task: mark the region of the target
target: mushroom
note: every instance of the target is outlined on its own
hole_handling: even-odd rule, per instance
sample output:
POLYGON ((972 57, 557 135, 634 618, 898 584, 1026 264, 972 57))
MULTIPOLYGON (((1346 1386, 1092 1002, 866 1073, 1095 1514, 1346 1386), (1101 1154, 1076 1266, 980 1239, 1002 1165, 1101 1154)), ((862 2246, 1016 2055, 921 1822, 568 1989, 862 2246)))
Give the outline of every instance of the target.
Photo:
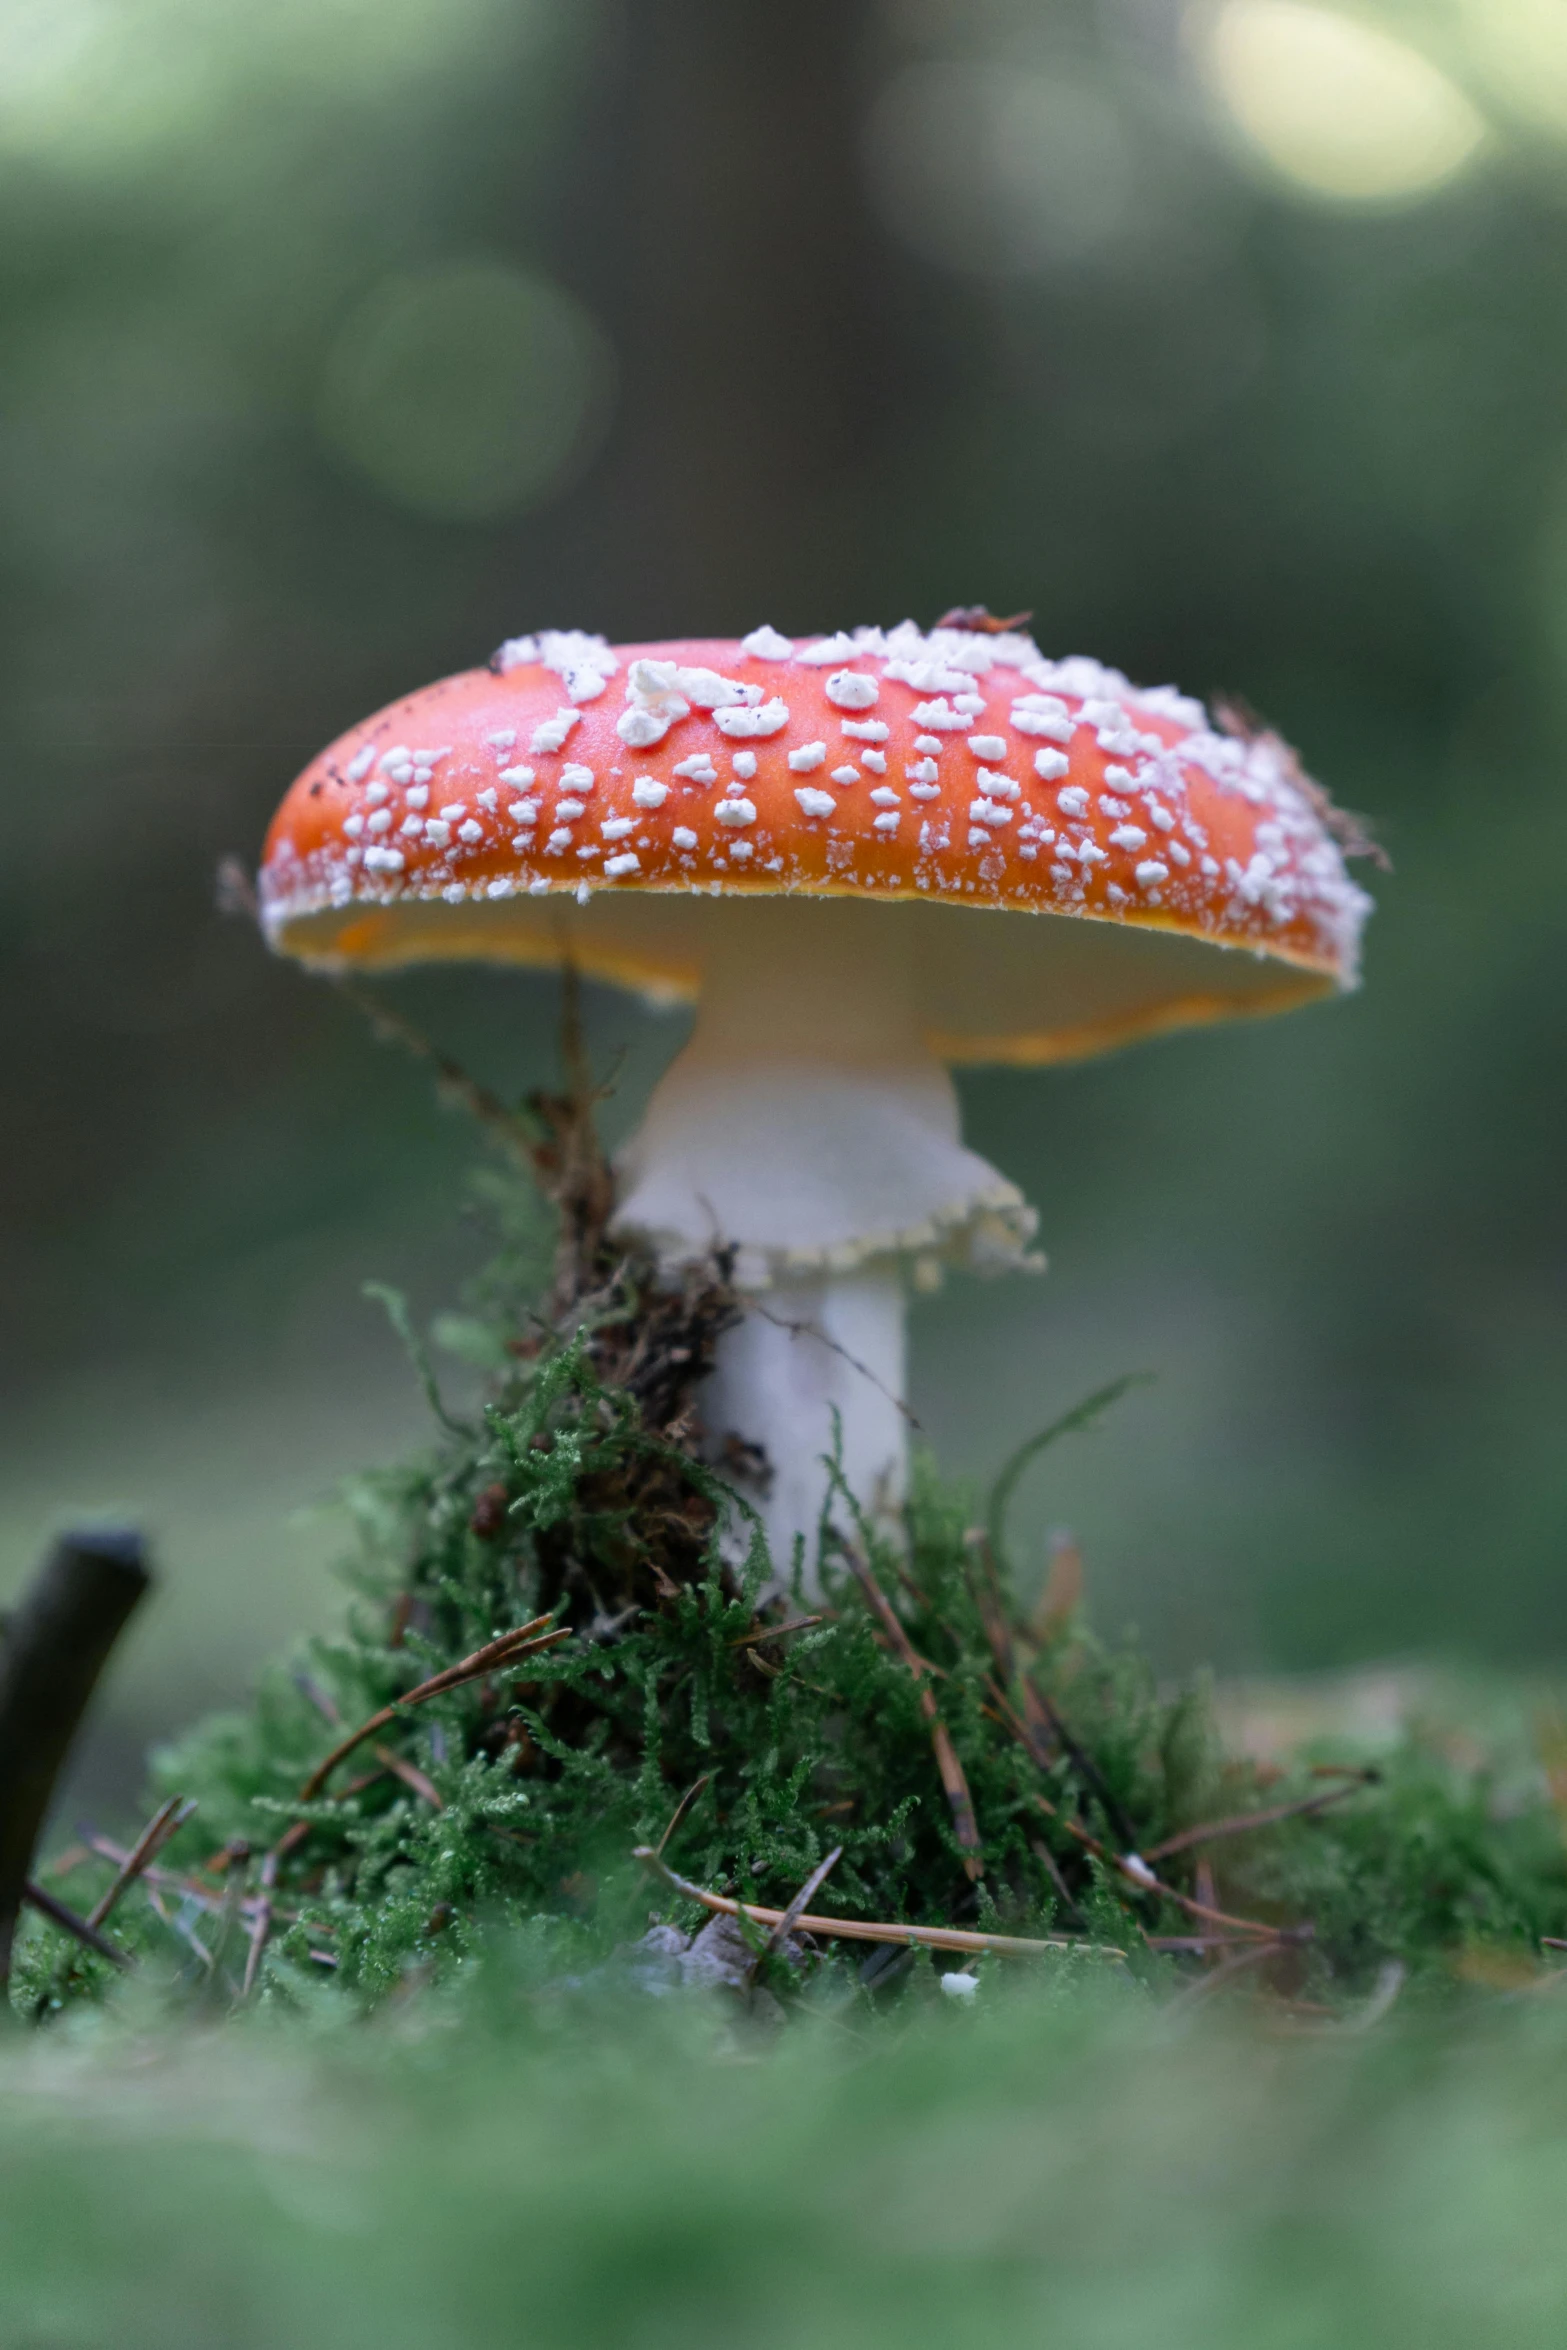
POLYGON ((1353 984, 1367 897, 1348 880, 1330 806, 1276 736, 1240 733, 1170 687, 1142 691, 1091 659, 1046 660, 1024 634, 906 625, 795 643, 766 626, 741 639, 619 647, 577 632, 546 632, 505 643, 488 666, 435 683, 348 731, 297 779, 271 825, 260 879, 264 923, 273 946, 319 968, 387 969, 448 957, 578 968, 660 1002, 695 1001, 696 1023, 619 1158, 617 1222, 671 1274, 727 1245, 747 1311, 722 1344, 702 1410, 715 1444, 733 1432, 767 1456, 754 1493, 781 1574, 802 1537, 809 1582, 835 1430, 846 1485, 869 1510, 895 1513, 905 1489, 905 1292, 960 1264, 985 1272, 1031 1266, 1035 1215, 1012 1184, 962 1143, 950 1064, 1058 1062, 1191 1022, 1281 1010, 1353 984))

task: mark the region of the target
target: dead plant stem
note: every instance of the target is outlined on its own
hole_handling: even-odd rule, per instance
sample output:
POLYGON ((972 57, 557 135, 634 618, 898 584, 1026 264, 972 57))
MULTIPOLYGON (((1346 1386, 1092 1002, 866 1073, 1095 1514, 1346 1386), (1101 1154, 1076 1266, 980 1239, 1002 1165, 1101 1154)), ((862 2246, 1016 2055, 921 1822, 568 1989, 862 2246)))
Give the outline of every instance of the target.
MULTIPOLYGON (((923 1927, 801 1914, 794 1919, 795 1929, 825 1938, 908 1944, 945 1951, 1027 1957, 1054 1952, 1072 1952, 1123 1960, 1126 1953, 1118 1947, 1063 1938, 1025 1939, 960 1929, 923 1927)), ((781 1921, 788 1912, 739 1902, 704 1890, 671 1872, 651 1847, 637 1847, 632 1856, 658 1875, 672 1890, 718 1914, 744 1919, 758 1926, 770 1927, 781 1921)))

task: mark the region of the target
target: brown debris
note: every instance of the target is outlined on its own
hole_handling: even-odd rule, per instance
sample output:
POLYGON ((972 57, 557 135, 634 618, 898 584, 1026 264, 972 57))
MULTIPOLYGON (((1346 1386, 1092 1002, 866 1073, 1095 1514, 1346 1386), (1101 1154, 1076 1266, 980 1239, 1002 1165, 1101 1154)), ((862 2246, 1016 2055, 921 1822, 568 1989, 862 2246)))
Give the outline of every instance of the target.
POLYGON ((773 1625, 761 1625, 730 1642, 730 1648, 740 1648, 758 1645, 820 1625, 827 1618, 822 1614, 815 1614, 773 1625))
POLYGON ((1082 1555, 1075 1536, 1060 1531, 1051 1537, 1049 1548, 1049 1566, 1044 1586, 1029 1618, 1028 1637, 1033 1648, 1047 1647, 1060 1637, 1082 1605, 1084 1593, 1084 1573, 1082 1555))
POLYGON ((1027 627, 1034 617, 1032 609, 1021 611, 1008 617, 994 617, 982 603, 970 606, 950 608, 937 622, 935 627, 984 634, 1012 633, 1027 627))
POLYGON ((787 1942, 813 1898, 841 1858, 843 1849, 841 1845, 834 1848, 809 1876, 770 1930, 758 1964, 772 1956, 787 1942))
POLYGON ((301 1787, 301 1799, 308 1801, 318 1795, 334 1768, 366 1740, 395 1721, 403 1708, 421 1703, 555 1645, 571 1635, 568 1627, 549 1628, 552 1618, 545 1613, 495 1639, 465 1659, 428 1679, 380 1710, 346 1738, 316 1767, 301 1787))
POLYGON ((706 1773, 699 1777, 681 1798, 665 1829, 656 1849, 656 1857, 660 1857, 700 1796, 711 1782, 712 1774, 706 1773))
POLYGON ((94 1928, 101 1928, 128 1889, 145 1871, 164 1847, 195 1813, 197 1805, 192 1801, 173 1796, 156 1812, 118 1868, 115 1878, 88 1914, 87 1923, 94 1928))
POLYGON ((1202 1844, 1280 1823, 1291 1818, 1310 1816, 1379 1781, 1380 1774, 1374 1767, 1354 1771, 1339 1784, 1313 1796, 1193 1826, 1150 1847, 1142 1857, 1150 1863, 1202 1844))
POLYGON ((1325 791, 1304 769, 1293 747, 1261 718, 1243 697, 1232 692, 1212 696, 1213 715, 1221 730, 1241 741, 1263 743, 1277 754, 1289 777, 1330 835, 1336 840, 1345 858, 1366 858, 1383 871, 1392 871, 1391 858, 1373 833, 1368 818, 1337 806, 1325 791))
POLYGON ((506 1531, 510 1494, 505 1482, 496 1481, 482 1490, 476 1500, 469 1518, 470 1529, 480 1540, 495 1541, 506 1531))
POLYGON ((1270 1923, 1233 1916, 1179 1891, 1156 1876, 1139 1853, 1131 1851, 1116 1853, 1092 1835, 1076 1820, 1063 1814, 1042 1795, 1035 1794, 1035 1803, 1094 1855, 1116 1870, 1126 1883, 1142 1893, 1154 1893, 1205 1922, 1243 1934, 1259 1935, 1277 1943, 1309 1941, 1313 1932, 1309 1925, 1285 1928, 1270 1923))
POLYGON ((86 1947, 124 1971, 130 1970, 133 1961, 69 1906, 32 1880, 25 1880, 22 1890, 22 1900, 41 1915, 86 1947))
POLYGON ((376 1742, 371 1751, 388 1772, 396 1777, 423 1801, 438 1812, 445 1808, 441 1797, 429 1777, 417 1766, 381 1742, 376 1742))
MULTIPOLYGON (((1075 1951, 1119 1959, 1126 1955, 1118 1947, 1063 1938, 1026 1939, 953 1928, 937 1928, 800 1914, 794 1921, 795 1930, 825 1939, 846 1939, 919 1946, 946 1951, 1033 1957, 1050 1952, 1075 1951)), ((732 1900, 696 1886, 668 1869, 651 1847, 637 1847, 631 1855, 658 1876, 670 1889, 718 1914, 770 1928, 781 1921, 788 1912, 732 1900)))
POLYGON ((264 1950, 271 1931, 273 1919, 273 1895, 280 1863, 278 1848, 274 1847, 264 1857, 261 1870, 259 1892, 252 1918, 240 1999, 247 2002, 254 1991, 264 1950))

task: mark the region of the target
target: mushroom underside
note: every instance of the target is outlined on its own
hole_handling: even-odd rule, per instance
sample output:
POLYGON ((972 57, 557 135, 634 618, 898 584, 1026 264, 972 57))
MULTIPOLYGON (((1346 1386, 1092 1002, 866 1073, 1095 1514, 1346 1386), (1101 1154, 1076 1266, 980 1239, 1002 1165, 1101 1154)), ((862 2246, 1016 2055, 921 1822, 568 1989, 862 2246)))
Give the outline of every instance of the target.
POLYGON ((904 898, 882 902, 732 889, 720 898, 691 891, 599 889, 580 906, 568 893, 448 902, 412 898, 274 913, 270 924, 275 946, 321 968, 392 969, 433 961, 476 960, 538 968, 572 962, 584 974, 634 991, 656 1006, 690 1003, 705 991, 709 969, 735 938, 772 963, 801 967, 819 952, 875 957, 882 932, 913 931, 912 991, 920 1030, 944 1062, 1036 1065, 1080 1057, 1163 1030, 1237 1016, 1267 1015, 1337 991, 1336 974, 1265 948, 1198 937, 1149 917, 1134 922, 904 898))

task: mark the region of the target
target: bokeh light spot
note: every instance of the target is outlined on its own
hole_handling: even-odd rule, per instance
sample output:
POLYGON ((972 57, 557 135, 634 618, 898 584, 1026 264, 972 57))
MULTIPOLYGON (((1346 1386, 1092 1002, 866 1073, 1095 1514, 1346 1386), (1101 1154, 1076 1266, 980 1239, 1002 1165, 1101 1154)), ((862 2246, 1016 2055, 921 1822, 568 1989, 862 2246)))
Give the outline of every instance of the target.
POLYGON ((96 158, 155 147, 198 108, 206 87, 201 56, 195 42, 158 42, 156 25, 134 22, 135 13, 95 0, 0 0, 0 152, 96 158))
POLYGON ((1465 0, 1465 30, 1471 53, 1492 88, 1522 118, 1557 134, 1567 135, 1567 0, 1465 0))
POLYGON ((388 278, 373 290, 345 323, 327 359, 320 404, 321 427, 328 440, 395 502, 418 512, 447 519, 481 520, 537 505, 576 478, 601 441, 612 407, 615 370, 612 349, 599 325, 579 301, 541 276, 492 262, 464 261, 388 278))
POLYGON ((88 179, 151 166, 182 143, 200 153, 225 109, 242 109, 251 126, 277 108, 334 92, 363 104, 487 40, 493 45, 502 18, 513 50, 541 43, 553 13, 550 0, 269 0, 264 10, 235 7, 230 0, 0 0, 0 160, 21 155, 88 179))
POLYGON ((1473 160, 1486 138, 1485 121, 1459 88, 1419 51, 1366 22, 1298 0, 1228 0, 1201 20, 1202 45, 1212 80, 1240 127, 1285 178, 1316 195, 1348 202, 1393 202, 1425 195, 1449 181, 1473 160))

